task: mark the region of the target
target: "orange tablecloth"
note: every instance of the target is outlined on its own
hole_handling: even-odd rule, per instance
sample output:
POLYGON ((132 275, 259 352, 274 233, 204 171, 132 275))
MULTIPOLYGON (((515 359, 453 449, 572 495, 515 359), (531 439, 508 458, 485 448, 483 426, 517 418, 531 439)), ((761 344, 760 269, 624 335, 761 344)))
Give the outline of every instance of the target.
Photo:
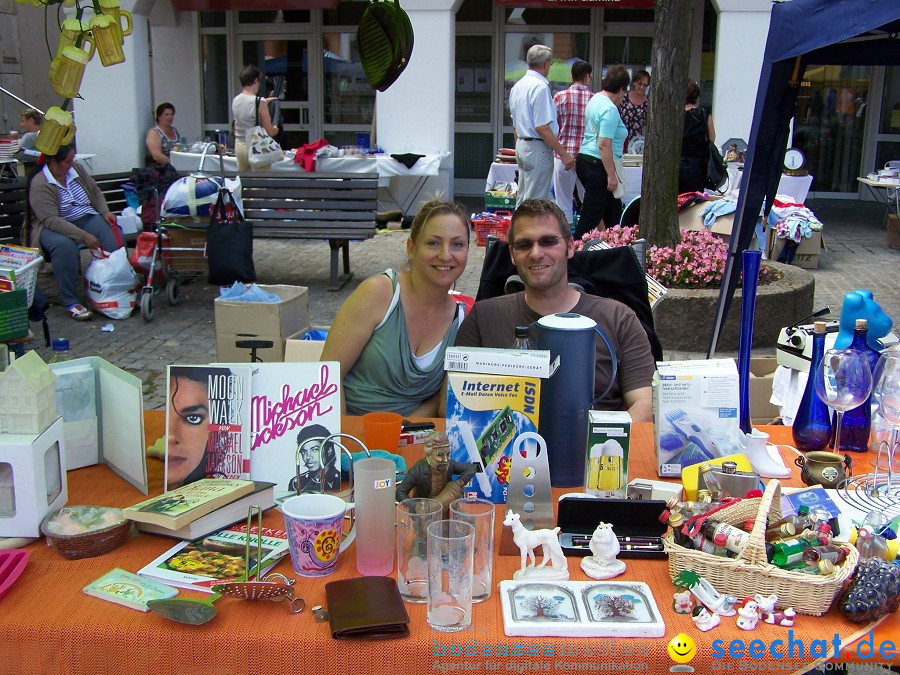
MULTIPOLYGON (((633 640, 613 639, 508 638, 504 635, 500 601, 496 591, 487 602, 474 606, 472 631, 455 634, 434 633, 428 628, 423 605, 406 605, 411 619, 411 636, 400 640, 356 643, 331 639, 328 623, 316 623, 310 611, 291 616, 283 605, 224 598, 217 600, 218 617, 204 626, 186 626, 86 596, 79 589, 116 566, 134 572, 172 545, 174 540, 145 534, 107 555, 76 561, 65 560, 41 541, 27 547, 32 557, 24 573, 0 603, 0 673, 189 673, 193 675, 233 673, 381 672, 418 673, 465 668, 466 663, 483 671, 498 663, 497 670, 557 670, 567 664, 630 663, 651 673, 666 672, 673 664, 666 651, 668 640, 684 631, 699 645, 693 665, 698 672, 709 672, 713 640, 723 640, 726 651, 731 640, 761 640, 766 648, 777 639, 787 640, 787 629, 765 625, 750 633, 736 629, 733 618, 723 618, 722 625, 709 633, 698 632, 688 616, 675 614, 671 607, 673 589, 664 560, 626 560, 627 570, 620 580, 642 580, 650 585, 667 627, 666 638, 633 640)), ((97 465, 68 473, 70 504, 130 505, 142 499, 142 495, 106 468, 97 465)), ((829 644, 837 632, 843 639, 867 627, 848 623, 833 609, 822 618, 799 615, 794 630, 794 640, 828 639, 829 644)), ((308 607, 325 603, 324 585, 330 580, 356 576, 353 546, 340 558, 335 575, 321 579, 298 578, 294 588, 308 607)), ((629 475, 655 477, 652 425, 639 423, 635 429, 629 475)), ((518 565, 518 556, 496 556, 494 581, 511 578, 518 565)), ((146 411, 145 420, 148 444, 160 436, 164 427, 162 411, 146 411)), ((747 664, 760 669, 767 661, 785 667, 788 661, 734 659, 726 656, 715 664, 741 671, 747 664)), ((876 629, 875 646, 890 638, 898 645, 898 621, 893 617, 876 629)), ((152 495, 162 490, 162 463, 148 459, 152 495)), ((767 427, 775 442, 790 442, 789 429, 767 427)), ((266 526, 283 527, 281 514, 273 509, 265 515, 266 526)), ((587 580, 576 559, 568 560, 572 580, 587 580)), ((360 433, 360 419, 344 418, 344 431, 360 433)), ((408 460, 418 459, 421 447, 402 448, 408 460)), ((286 558, 273 570, 291 575, 290 561, 286 558)), ((807 650, 804 659, 790 659, 797 668, 812 661, 807 650)))

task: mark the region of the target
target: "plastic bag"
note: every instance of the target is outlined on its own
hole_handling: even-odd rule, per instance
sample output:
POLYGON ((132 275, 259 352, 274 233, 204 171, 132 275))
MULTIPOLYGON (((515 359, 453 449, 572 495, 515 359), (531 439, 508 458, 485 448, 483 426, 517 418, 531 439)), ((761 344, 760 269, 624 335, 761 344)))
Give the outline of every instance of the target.
MULTIPOLYGON (((154 232, 145 231, 138 234, 134 249, 129 257, 129 261, 133 269, 140 274, 147 275, 149 272, 151 263, 153 260, 158 237, 158 233, 154 232)), ((156 261, 154 269, 154 281, 165 281, 165 265, 166 259, 156 261)), ((165 255, 165 249, 162 248, 163 256, 165 255)))
MULTIPOLYGON (((126 249, 122 247, 110 253, 100 250, 99 257, 93 258, 84 275, 84 282, 88 303, 95 310, 113 319, 127 319, 135 306, 140 283, 128 260, 126 249)), ((92 256, 99 255, 92 249, 92 256)))
MULTIPOLYGON (((162 217, 174 218, 187 216, 208 218, 217 200, 219 190, 222 185, 222 179, 218 177, 210 177, 191 175, 180 179, 173 183, 166 193, 162 206, 162 217)), ((242 188, 240 177, 233 179, 225 179, 224 186, 230 191, 239 210, 243 211, 241 195, 242 188)))

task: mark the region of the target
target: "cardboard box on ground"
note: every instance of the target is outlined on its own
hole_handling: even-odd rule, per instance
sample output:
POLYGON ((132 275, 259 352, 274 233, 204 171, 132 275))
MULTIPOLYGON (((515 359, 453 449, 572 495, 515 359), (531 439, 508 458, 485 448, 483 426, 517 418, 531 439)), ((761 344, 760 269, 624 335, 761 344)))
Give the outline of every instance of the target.
POLYGON ((289 337, 285 343, 284 362, 302 362, 319 361, 325 344, 325 340, 308 340, 304 338, 307 333, 313 330, 322 330, 326 331, 331 327, 327 326, 313 326, 289 337))
POLYGON ((773 388, 773 377, 778 366, 776 357, 750 358, 750 406, 751 424, 756 425, 767 425, 780 416, 780 411, 778 407, 770 402, 773 388))
POLYGON ((268 340, 273 342, 273 347, 257 350, 257 356, 265 362, 285 360, 285 340, 303 335, 309 328, 308 289, 304 287, 281 285, 259 285, 260 288, 278 295, 282 301, 275 303, 245 302, 217 299, 214 304, 216 329, 217 357, 218 362, 250 362, 250 350, 236 347, 235 342, 241 340, 268 340))
MULTIPOLYGON (((818 266, 819 254, 825 247, 821 232, 813 232, 812 237, 803 239, 798 246, 791 264, 806 269, 816 269, 818 266)), ((767 259, 776 260, 784 247, 786 241, 777 237, 771 228, 767 231, 766 252, 767 259)))
POLYGON ((893 248, 900 247, 900 215, 894 214, 888 214, 886 220, 886 242, 889 247, 893 248))

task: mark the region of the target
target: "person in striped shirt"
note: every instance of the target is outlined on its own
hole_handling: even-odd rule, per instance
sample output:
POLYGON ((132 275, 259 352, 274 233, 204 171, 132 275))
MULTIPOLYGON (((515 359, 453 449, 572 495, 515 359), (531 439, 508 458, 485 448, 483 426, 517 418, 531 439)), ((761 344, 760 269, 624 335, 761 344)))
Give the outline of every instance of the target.
POLYGON ((55 155, 46 157, 44 162, 38 162, 28 181, 26 219, 22 235, 23 243, 42 250, 52 263, 54 276, 62 303, 71 317, 77 320, 91 319, 92 313, 81 304, 76 294, 76 280, 80 262, 79 246, 111 252, 121 247, 121 238, 115 216, 110 212, 101 190, 84 167, 74 162, 75 150, 74 145, 63 145, 55 155))
MULTIPOLYGON (((584 131, 584 111, 593 94, 590 88, 592 73, 592 65, 586 61, 576 60, 571 67, 572 85, 554 96, 559 128, 558 137, 559 142, 571 156, 577 156, 584 131)), ((579 201, 584 199, 584 188, 577 176, 574 168, 566 168, 559 154, 555 152, 554 165, 554 185, 555 201, 566 216, 567 222, 572 223, 574 191, 577 187, 579 201)))

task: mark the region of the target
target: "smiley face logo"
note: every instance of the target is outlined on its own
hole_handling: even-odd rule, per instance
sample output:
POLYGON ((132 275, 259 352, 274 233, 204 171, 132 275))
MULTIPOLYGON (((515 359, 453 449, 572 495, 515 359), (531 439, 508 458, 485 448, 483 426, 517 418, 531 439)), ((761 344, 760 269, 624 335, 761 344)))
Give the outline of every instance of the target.
POLYGON ((696 644, 690 636, 684 633, 677 634, 668 644, 667 649, 670 658, 675 662, 681 664, 687 663, 693 659, 696 654, 696 644))

